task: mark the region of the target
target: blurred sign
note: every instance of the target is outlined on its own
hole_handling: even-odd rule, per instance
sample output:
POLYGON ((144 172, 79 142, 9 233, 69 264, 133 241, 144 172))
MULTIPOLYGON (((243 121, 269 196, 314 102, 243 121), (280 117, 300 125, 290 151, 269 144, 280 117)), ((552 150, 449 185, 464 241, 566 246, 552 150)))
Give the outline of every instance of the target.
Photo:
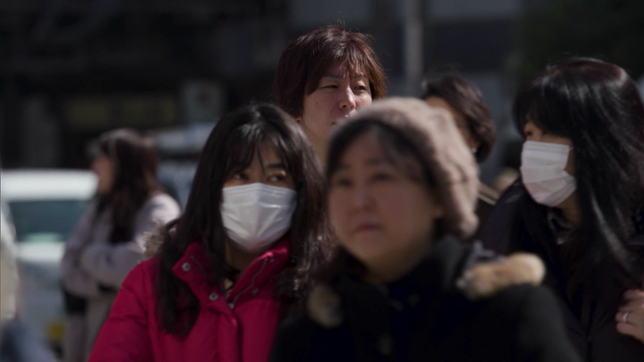
POLYGON ((180 91, 181 106, 182 112, 182 121, 189 124, 193 123, 214 122, 223 114, 225 107, 225 93, 222 86, 218 83, 204 80, 195 80, 184 83, 180 91))
POLYGON ((63 107, 64 121, 73 129, 87 131, 98 131, 120 127, 130 127, 143 128, 173 125, 177 123, 176 101, 174 95, 162 94, 163 95, 147 94, 143 95, 135 94, 122 95, 92 96, 79 96, 67 99, 64 103, 63 107))

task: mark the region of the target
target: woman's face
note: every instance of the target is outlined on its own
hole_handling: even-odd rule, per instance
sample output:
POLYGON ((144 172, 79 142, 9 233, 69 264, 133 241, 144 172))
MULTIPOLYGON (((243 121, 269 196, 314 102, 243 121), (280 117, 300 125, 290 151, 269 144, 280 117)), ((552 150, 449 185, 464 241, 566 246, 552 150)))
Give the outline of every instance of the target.
POLYGON ((310 142, 321 141, 327 142, 331 129, 338 121, 351 115, 362 106, 372 104, 372 99, 369 81, 363 71, 352 75, 340 66, 334 64, 322 78, 313 93, 304 96, 302 115, 297 119, 308 138, 310 142))
POLYGON ((568 156, 568 161, 564 170, 574 177, 574 161, 572 151, 572 141, 568 138, 548 133, 544 131, 533 123, 532 121, 528 121, 524 127, 524 133, 526 141, 532 141, 543 142, 567 145, 571 147, 571 150, 568 156))
POLYGON ((481 144, 476 138, 471 131, 468 123, 464 115, 455 109, 446 101, 442 98, 433 96, 426 99, 427 104, 433 107, 440 108, 446 110, 451 114, 458 129, 469 148, 473 149, 477 149, 481 144))
POLYGON ((98 180, 97 187, 97 194, 105 194, 111 191, 114 181, 114 166, 112 162, 109 157, 101 151, 93 161, 91 165, 92 170, 96 175, 98 180))
POLYGON ((376 134, 372 131, 368 131, 356 138, 346 150, 340 161, 339 167, 332 176, 330 182, 329 207, 331 221, 343 247, 370 269, 386 270, 399 268, 423 257, 430 248, 435 220, 443 215, 443 209, 437 202, 433 193, 425 186, 402 173, 390 163, 380 145, 376 134))
POLYGON ((255 156, 250 164, 247 168, 235 173, 228 178, 222 187, 238 186, 256 183, 263 183, 271 186, 282 187, 295 190, 292 176, 288 172, 285 165, 274 148, 267 144, 263 144, 258 147, 258 152, 262 157, 255 156))

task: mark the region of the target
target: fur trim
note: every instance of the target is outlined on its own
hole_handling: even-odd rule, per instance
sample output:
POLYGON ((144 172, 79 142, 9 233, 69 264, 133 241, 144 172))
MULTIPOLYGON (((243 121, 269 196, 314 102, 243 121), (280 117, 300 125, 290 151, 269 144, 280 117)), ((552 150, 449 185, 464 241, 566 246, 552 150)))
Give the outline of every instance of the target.
POLYGON ((465 271, 461 277, 456 283, 457 286, 467 298, 474 301, 490 297, 512 286, 523 284, 531 284, 536 285, 540 284, 544 277, 545 273, 545 267, 540 258, 533 254, 525 253, 516 253, 501 261, 479 264, 465 271))
POLYGON ((341 308, 341 301, 339 296, 329 287, 325 285, 319 285, 314 287, 307 300, 306 308, 309 316, 314 322, 326 328, 334 328, 340 326, 343 322, 343 318, 341 308))
POLYGON ((164 242, 166 234, 165 227, 164 225, 158 224, 156 228, 151 232, 145 233, 145 243, 144 241, 145 249, 141 260, 146 260, 151 258, 155 256, 164 242))

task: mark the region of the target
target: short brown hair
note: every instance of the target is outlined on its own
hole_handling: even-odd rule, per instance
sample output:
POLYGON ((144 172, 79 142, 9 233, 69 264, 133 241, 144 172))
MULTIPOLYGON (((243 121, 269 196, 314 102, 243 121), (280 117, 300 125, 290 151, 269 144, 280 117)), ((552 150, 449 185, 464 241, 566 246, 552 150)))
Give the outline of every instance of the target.
POLYGON ((463 115, 467 123, 472 136, 481 143, 474 156, 479 164, 489 156, 495 143, 496 137, 496 130, 488 108, 479 89, 458 75, 453 73, 433 74, 431 73, 425 76, 422 85, 423 93, 421 98, 425 100, 431 97, 436 97, 444 99, 450 106, 463 115))
POLYGON ((281 55, 274 80, 273 89, 276 103, 294 117, 302 116, 304 96, 314 92, 320 80, 328 69, 337 64, 351 72, 364 71, 369 83, 372 99, 380 99, 386 97, 386 77, 376 54, 371 45, 371 37, 364 34, 349 31, 340 26, 332 25, 317 29, 290 41, 281 55))

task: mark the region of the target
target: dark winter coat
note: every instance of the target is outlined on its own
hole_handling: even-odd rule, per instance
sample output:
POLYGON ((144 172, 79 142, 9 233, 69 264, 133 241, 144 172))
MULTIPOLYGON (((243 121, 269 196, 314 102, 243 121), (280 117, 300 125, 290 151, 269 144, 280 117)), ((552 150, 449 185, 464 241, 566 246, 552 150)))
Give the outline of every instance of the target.
MULTIPOLYGON (((615 314, 622 301, 623 293, 626 289, 614 280, 610 272, 611 265, 606 264, 594 278, 587 280, 576 298, 571 299, 566 297, 566 279, 561 271, 562 267, 556 252, 555 235, 546 227, 541 227, 545 232, 544 240, 533 240, 526 229, 526 220, 535 218, 522 216, 524 213, 519 205, 526 202, 524 198, 529 197, 520 179, 508 189, 497 202, 497 206, 480 233, 480 237, 485 247, 503 254, 519 251, 527 251, 538 254, 545 262, 547 271, 544 283, 555 294, 560 309, 563 315, 568 336, 584 361, 601 362, 644 362, 644 344, 632 337, 620 334, 616 330, 615 314)), ((644 244, 644 237, 641 236, 631 242, 644 244)))
MULTIPOLYGON (((510 287, 489 298, 474 302, 467 299, 457 284, 465 268, 472 259, 472 248, 452 238, 444 238, 435 245, 426 259, 403 278, 386 286, 372 286, 342 273, 332 282, 324 301, 309 300, 309 314, 288 320, 280 327, 271 358, 272 362, 309 361, 493 361, 578 361, 578 357, 565 337, 564 327, 554 298, 548 290, 538 286, 526 285, 510 287)), ((525 272, 508 261, 504 271, 492 270, 482 273, 488 280, 479 281, 485 284, 499 284, 494 278, 504 278, 525 272)), ((309 298, 323 298, 314 291, 309 298)))

